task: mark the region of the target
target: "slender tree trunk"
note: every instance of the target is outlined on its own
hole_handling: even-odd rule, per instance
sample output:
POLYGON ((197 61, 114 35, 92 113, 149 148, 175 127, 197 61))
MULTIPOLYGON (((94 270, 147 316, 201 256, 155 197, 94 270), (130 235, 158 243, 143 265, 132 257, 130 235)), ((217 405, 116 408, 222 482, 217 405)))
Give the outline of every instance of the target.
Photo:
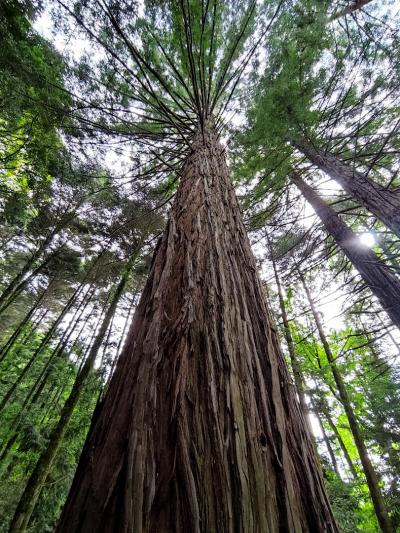
POLYGON ((99 398, 102 399, 105 395, 114 372, 118 359, 122 347, 125 340, 125 336, 132 319, 132 312, 133 314, 137 303, 138 289, 136 289, 131 299, 129 306, 127 310, 126 317, 121 335, 115 353, 114 357, 110 366, 109 373, 105 382, 102 388, 99 398))
POLYGON ((0 478, 7 479, 8 475, 2 475, 2 471, 5 470, 6 465, 7 467, 6 459, 10 450, 17 439, 18 435, 18 431, 16 431, 12 433, 12 434, 5 443, 1 451, 0 458, 0 478))
POLYGON ((61 533, 92 532, 102 533, 231 532, 337 532, 314 452, 279 346, 277 335, 266 306, 256 268, 235 195, 229 179, 223 151, 212 128, 206 127, 195 136, 165 232, 157 247, 150 274, 139 304, 123 351, 104 400, 97 409, 57 531, 61 533))
POLYGON ((305 390, 304 378, 301 371, 301 367, 298 361, 291 332, 285 304, 279 275, 273 253, 273 249, 268 235, 266 235, 268 245, 276 283, 278 291, 278 296, 283 326, 285 338, 288 348, 294 380, 299 398, 300 403, 303 413, 308 421, 309 412, 305 398, 304 390, 305 390))
MULTIPOLYGON (((75 216, 77 208, 70 212, 64 213, 59 220, 49 232, 37 248, 31 255, 23 267, 15 276, 4 290, 0 296, 0 312, 3 312, 13 300, 17 294, 14 293, 18 290, 20 292, 26 284, 24 279, 27 273, 34 268, 35 270, 33 275, 36 275, 46 264, 52 255, 53 257, 57 252, 57 251, 53 252, 39 267, 35 268, 37 261, 43 256, 50 246, 54 238, 62 229, 66 227, 75 216)), ((28 277, 32 280, 32 275, 28 277)), ((62 248, 61 246, 58 251, 62 248)))
POLYGON ((40 258, 50 245, 58 230, 58 227, 52 230, 41 243, 38 247, 32 254, 18 273, 14 277, 9 283, 0 296, 0 313, 7 306, 11 303, 13 295, 18 286, 22 283, 26 275, 35 265, 37 260, 40 258))
MULTIPOLYGON (((320 416, 323 415, 336 438, 354 478, 355 480, 358 476, 356 470, 343 440, 335 425, 331 416, 330 415, 330 409, 323 394, 318 395, 317 399, 311 397, 314 409, 320 416)), ((319 370, 322 371, 322 366, 318 351, 318 347, 314 341, 315 355, 319 370)), ((333 397, 340 403, 340 396, 339 398, 337 392, 328 382, 327 384, 333 397)), ((314 329, 312 325, 311 320, 307 317, 308 326, 310 331, 314 329)), ((301 276, 301 274, 297 266, 296 270, 301 276)))
POLYGON ((0 314, 4 312, 17 298, 20 294, 36 276, 42 272, 57 251, 47 256, 29 275, 25 277, 14 287, 12 292, 7 299, 3 300, 3 302, 0 306, 0 314))
POLYGON ((338 245, 361 275, 365 283, 377 298, 392 320, 394 324, 400 328, 400 279, 391 272, 372 250, 363 245, 354 233, 340 218, 337 214, 317 193, 314 189, 304 182, 298 174, 292 176, 292 180, 318 215, 329 234, 334 238, 338 245))
POLYGON ((59 421, 50 436, 46 448, 40 457, 29 479, 26 487, 20 499, 9 529, 10 533, 21 533, 25 531, 34 510, 44 484, 49 474, 67 429, 75 408, 84 390, 85 386, 94 366, 97 355, 108 329, 129 278, 133 261, 138 253, 134 253, 127 264, 120 281, 117 286, 88 355, 78 374, 70 394, 62 409, 59 421))
MULTIPOLYGON (((83 300, 75 312, 68 326, 62 335, 58 343, 50 355, 36 380, 34 385, 31 388, 24 402, 23 407, 26 407, 32 397, 32 403, 35 403, 38 399, 53 369, 53 363, 57 358, 62 356, 65 351, 71 336, 80 324, 82 316, 91 301, 95 291, 95 286, 92 290, 87 292, 83 300)), ((73 349, 81 337, 81 334, 86 326, 91 317, 88 315, 85 319, 80 331, 70 350, 69 349, 71 355, 73 353, 73 349)))
POLYGON ((330 17, 330 21, 336 20, 344 16, 349 15, 359 10, 363 7, 371 2, 373 0, 353 0, 348 3, 350 4, 346 6, 346 7, 342 9, 337 11, 330 17))
POLYGON ((370 460, 366 446, 357 419, 347 392, 346 385, 338 368, 328 342, 317 310, 310 291, 301 272, 298 270, 317 328, 322 345, 328 361, 338 390, 339 396, 348 420, 351 432, 353 436, 363 468, 367 482, 368 487, 381 530, 385 533, 394 533, 380 488, 378 478, 374 468, 370 460))
POLYGON ((54 334, 57 328, 69 311, 75 302, 83 286, 81 286, 75 290, 73 294, 57 318, 53 323, 40 343, 38 347, 34 352, 27 363, 21 371, 14 382, 0 401, 0 412, 2 411, 10 399, 21 383, 25 376, 29 371, 54 334))
POLYGON ((389 190, 383 186, 371 180, 351 166, 343 162, 335 155, 327 153, 312 146, 306 142, 296 142, 295 146, 315 165, 327 174, 334 180, 341 185, 346 192, 354 199, 358 201, 361 205, 380 220, 398 236, 400 237, 400 189, 389 190))
POLYGON ((320 404, 319 404, 321 412, 326 420, 328 425, 335 436, 338 442, 347 463, 354 479, 357 479, 358 475, 354 464, 351 458, 348 450, 341 436, 339 431, 336 426, 330 414, 329 406, 326 403, 325 399, 320 398, 320 404))
POLYGON ((17 340, 24 331, 26 327, 29 323, 32 323, 32 319, 34 315, 39 308, 44 298, 47 293, 49 288, 52 283, 52 280, 48 286, 42 292, 39 297, 23 319, 18 325, 15 329, 12 334, 6 342, 0 349, 0 362, 2 362, 5 358, 12 347, 17 340))
POLYGON ((319 410, 315 404, 315 403, 311 394, 310 399, 314 414, 317 420, 320 427, 322 433, 323 441, 327 449, 331 462, 333 469, 338 478, 341 479, 341 476, 339 471, 335 453, 332 447, 330 438, 327 434, 323 423, 321 417, 319 410))

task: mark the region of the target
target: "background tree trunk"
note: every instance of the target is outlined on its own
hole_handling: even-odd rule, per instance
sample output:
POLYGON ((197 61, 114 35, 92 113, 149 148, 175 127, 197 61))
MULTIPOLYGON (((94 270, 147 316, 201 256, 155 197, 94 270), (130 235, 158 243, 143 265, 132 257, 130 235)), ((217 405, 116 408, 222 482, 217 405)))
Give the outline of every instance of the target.
POLYGON ((349 1, 349 5, 342 9, 335 12, 330 18, 331 21, 336 20, 344 16, 349 15, 361 9, 372 1, 373 0, 354 0, 350 2, 349 1))
POLYGON ((59 421, 51 433, 46 448, 41 455, 29 479, 26 487, 20 499, 9 529, 9 533, 21 533, 26 531, 31 516, 34 510, 44 484, 48 476, 64 437, 76 406, 84 390, 95 363, 97 355, 124 291, 130 275, 133 263, 138 254, 137 250, 131 256, 125 268, 121 278, 115 290, 109 305, 84 364, 77 376, 71 392, 62 409, 59 421))
POLYGON ((331 369, 337 388, 340 400, 342 404, 348 420, 351 432, 353 436, 362 465, 367 482, 368 487, 380 528, 385 533, 394 533, 385 504, 380 488, 377 475, 369 457, 368 453, 361 430, 347 391, 346 385, 336 363, 327 339, 316 307, 309 288, 306 283, 303 274, 298 270, 299 275, 306 294, 322 345, 331 369))
POLYGON ((400 328, 400 279, 389 271, 387 267, 372 250, 363 245, 353 231, 343 222, 335 211, 319 196, 315 190, 306 183, 298 174, 292 176, 292 180, 315 211, 328 232, 335 240, 339 246, 360 274, 366 284, 378 299, 394 323, 400 328))
POLYGON ((380 220, 398 236, 400 237, 400 189, 389 190, 383 186, 369 179, 349 165, 340 160, 337 156, 327 153, 316 148, 305 142, 296 142, 295 145, 310 161, 343 187, 346 192, 366 209, 380 220))
POLYGON ((12 302, 14 294, 20 286, 23 288, 25 284, 24 279, 30 270, 35 269, 36 263, 48 249, 54 238, 58 230, 58 227, 52 230, 40 244, 27 260, 21 269, 3 290, 0 296, 0 312, 3 312, 6 308, 12 302))
POLYGON ((229 179, 223 151, 212 128, 195 136, 165 233, 156 250, 149 278, 143 293, 124 349, 104 400, 97 410, 58 529, 58 533, 89 532, 232 532, 337 532, 312 445, 280 351, 276 332, 265 304, 262 289, 235 195, 229 179))
POLYGON ((331 441, 329 437, 326 432, 319 410, 316 406, 312 395, 310 395, 310 400, 312 407, 312 411, 318 422, 322 436, 323 441, 330 457, 331 464, 334 471, 338 478, 341 479, 341 476, 338 467, 336 456, 331 444, 331 441))
POLYGON ((354 479, 357 479, 357 472, 354 464, 352 460, 345 444, 330 414, 329 404, 328 406, 325 400, 322 395, 317 401, 317 408, 321 413, 324 417, 333 434, 336 438, 342 451, 347 463, 350 470, 354 479))
POLYGON ((266 237, 270 253, 274 273, 275 281, 277 285, 278 293, 278 298, 281 312, 284 334, 288 349, 294 379, 301 407, 308 424, 310 425, 308 418, 309 414, 309 411, 305 397, 305 382, 303 374, 302 376, 301 366, 297 358, 288 318, 279 275, 275 259, 273 255, 273 250, 271 242, 267 234, 266 237))

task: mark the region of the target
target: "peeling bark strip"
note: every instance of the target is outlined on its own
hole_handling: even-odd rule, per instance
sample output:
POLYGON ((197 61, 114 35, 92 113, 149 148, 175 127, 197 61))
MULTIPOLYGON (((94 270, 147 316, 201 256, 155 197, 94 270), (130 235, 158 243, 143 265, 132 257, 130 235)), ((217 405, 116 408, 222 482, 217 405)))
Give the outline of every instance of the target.
POLYGON ((306 143, 298 142, 295 145, 310 161, 343 187, 346 192, 366 209, 380 220, 398 236, 400 237, 400 190, 396 189, 388 190, 383 186, 371 180, 342 161, 336 156, 317 149, 306 143))
POLYGON ((151 270, 123 352, 103 403, 97 410, 58 529, 58 533, 166 533, 337 532, 312 446, 281 354, 275 329, 265 303, 252 254, 235 195, 229 179, 223 151, 212 128, 195 137, 164 235, 155 253, 151 270))
POLYGON ((400 279, 390 271, 385 263, 370 249, 361 243, 353 231, 343 222, 335 211, 298 175, 292 175, 293 182, 313 208, 329 234, 334 238, 340 248, 358 271, 365 283, 377 298, 395 325, 400 328, 400 279))

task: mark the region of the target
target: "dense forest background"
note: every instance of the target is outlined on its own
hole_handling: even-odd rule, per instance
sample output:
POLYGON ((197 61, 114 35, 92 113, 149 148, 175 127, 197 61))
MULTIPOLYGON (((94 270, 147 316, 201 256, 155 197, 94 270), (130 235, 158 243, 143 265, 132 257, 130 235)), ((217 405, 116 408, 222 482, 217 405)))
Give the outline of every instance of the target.
POLYGON ((208 55, 218 57, 220 72, 208 97, 215 100, 215 117, 253 249, 302 409, 311 428, 334 513, 342 532, 378 532, 377 501, 386 508, 395 531, 400 527, 400 185, 399 170, 400 6, 397 1, 292 0, 280 1, 172 1, 168 16, 161 1, 2 1, 0 8, 0 441, 0 531, 7 531, 27 483, 33 486, 36 500, 27 532, 52 531, 66 499, 96 404, 105 394, 149 270, 151 258, 179 183, 181 163, 188 151, 186 135, 194 126, 191 110, 207 91, 187 89, 207 87, 203 78, 214 75, 196 45, 184 79, 174 65, 189 42, 208 43, 208 55), (205 9, 225 34, 206 35, 196 21, 206 19, 205 9), (159 32, 170 16, 176 27, 170 34, 159 32), (45 465, 42 478, 35 469, 39 462, 45 465), (157 121, 147 110, 156 109, 157 121))

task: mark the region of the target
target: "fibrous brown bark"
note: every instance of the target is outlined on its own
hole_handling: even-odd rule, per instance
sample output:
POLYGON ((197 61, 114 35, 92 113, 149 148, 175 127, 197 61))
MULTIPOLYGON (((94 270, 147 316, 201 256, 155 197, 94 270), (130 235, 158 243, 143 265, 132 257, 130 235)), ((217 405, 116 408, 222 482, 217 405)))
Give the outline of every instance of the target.
POLYGON ((58 533, 94 532, 100 533, 235 532, 337 532, 325 492, 312 445, 279 348, 277 336, 265 303, 256 268, 233 189, 230 183, 223 152, 212 129, 207 128, 196 135, 170 215, 168 225, 155 253, 149 277, 136 312, 125 347, 102 404, 97 410, 58 529, 58 533))
POLYGON ((310 161, 327 174, 334 180, 341 185, 346 192, 361 205, 380 220, 398 236, 400 237, 400 189, 394 189, 390 190, 369 178, 342 161, 335 155, 320 150, 308 143, 299 141, 294 144, 310 161))
POLYGON ((328 205, 299 175, 293 174, 292 180, 315 211, 330 235, 334 238, 338 245, 358 271, 366 284, 378 299, 394 323, 400 328, 400 279, 390 271, 388 267, 373 251, 362 244, 356 235, 340 218, 333 208, 328 205))

